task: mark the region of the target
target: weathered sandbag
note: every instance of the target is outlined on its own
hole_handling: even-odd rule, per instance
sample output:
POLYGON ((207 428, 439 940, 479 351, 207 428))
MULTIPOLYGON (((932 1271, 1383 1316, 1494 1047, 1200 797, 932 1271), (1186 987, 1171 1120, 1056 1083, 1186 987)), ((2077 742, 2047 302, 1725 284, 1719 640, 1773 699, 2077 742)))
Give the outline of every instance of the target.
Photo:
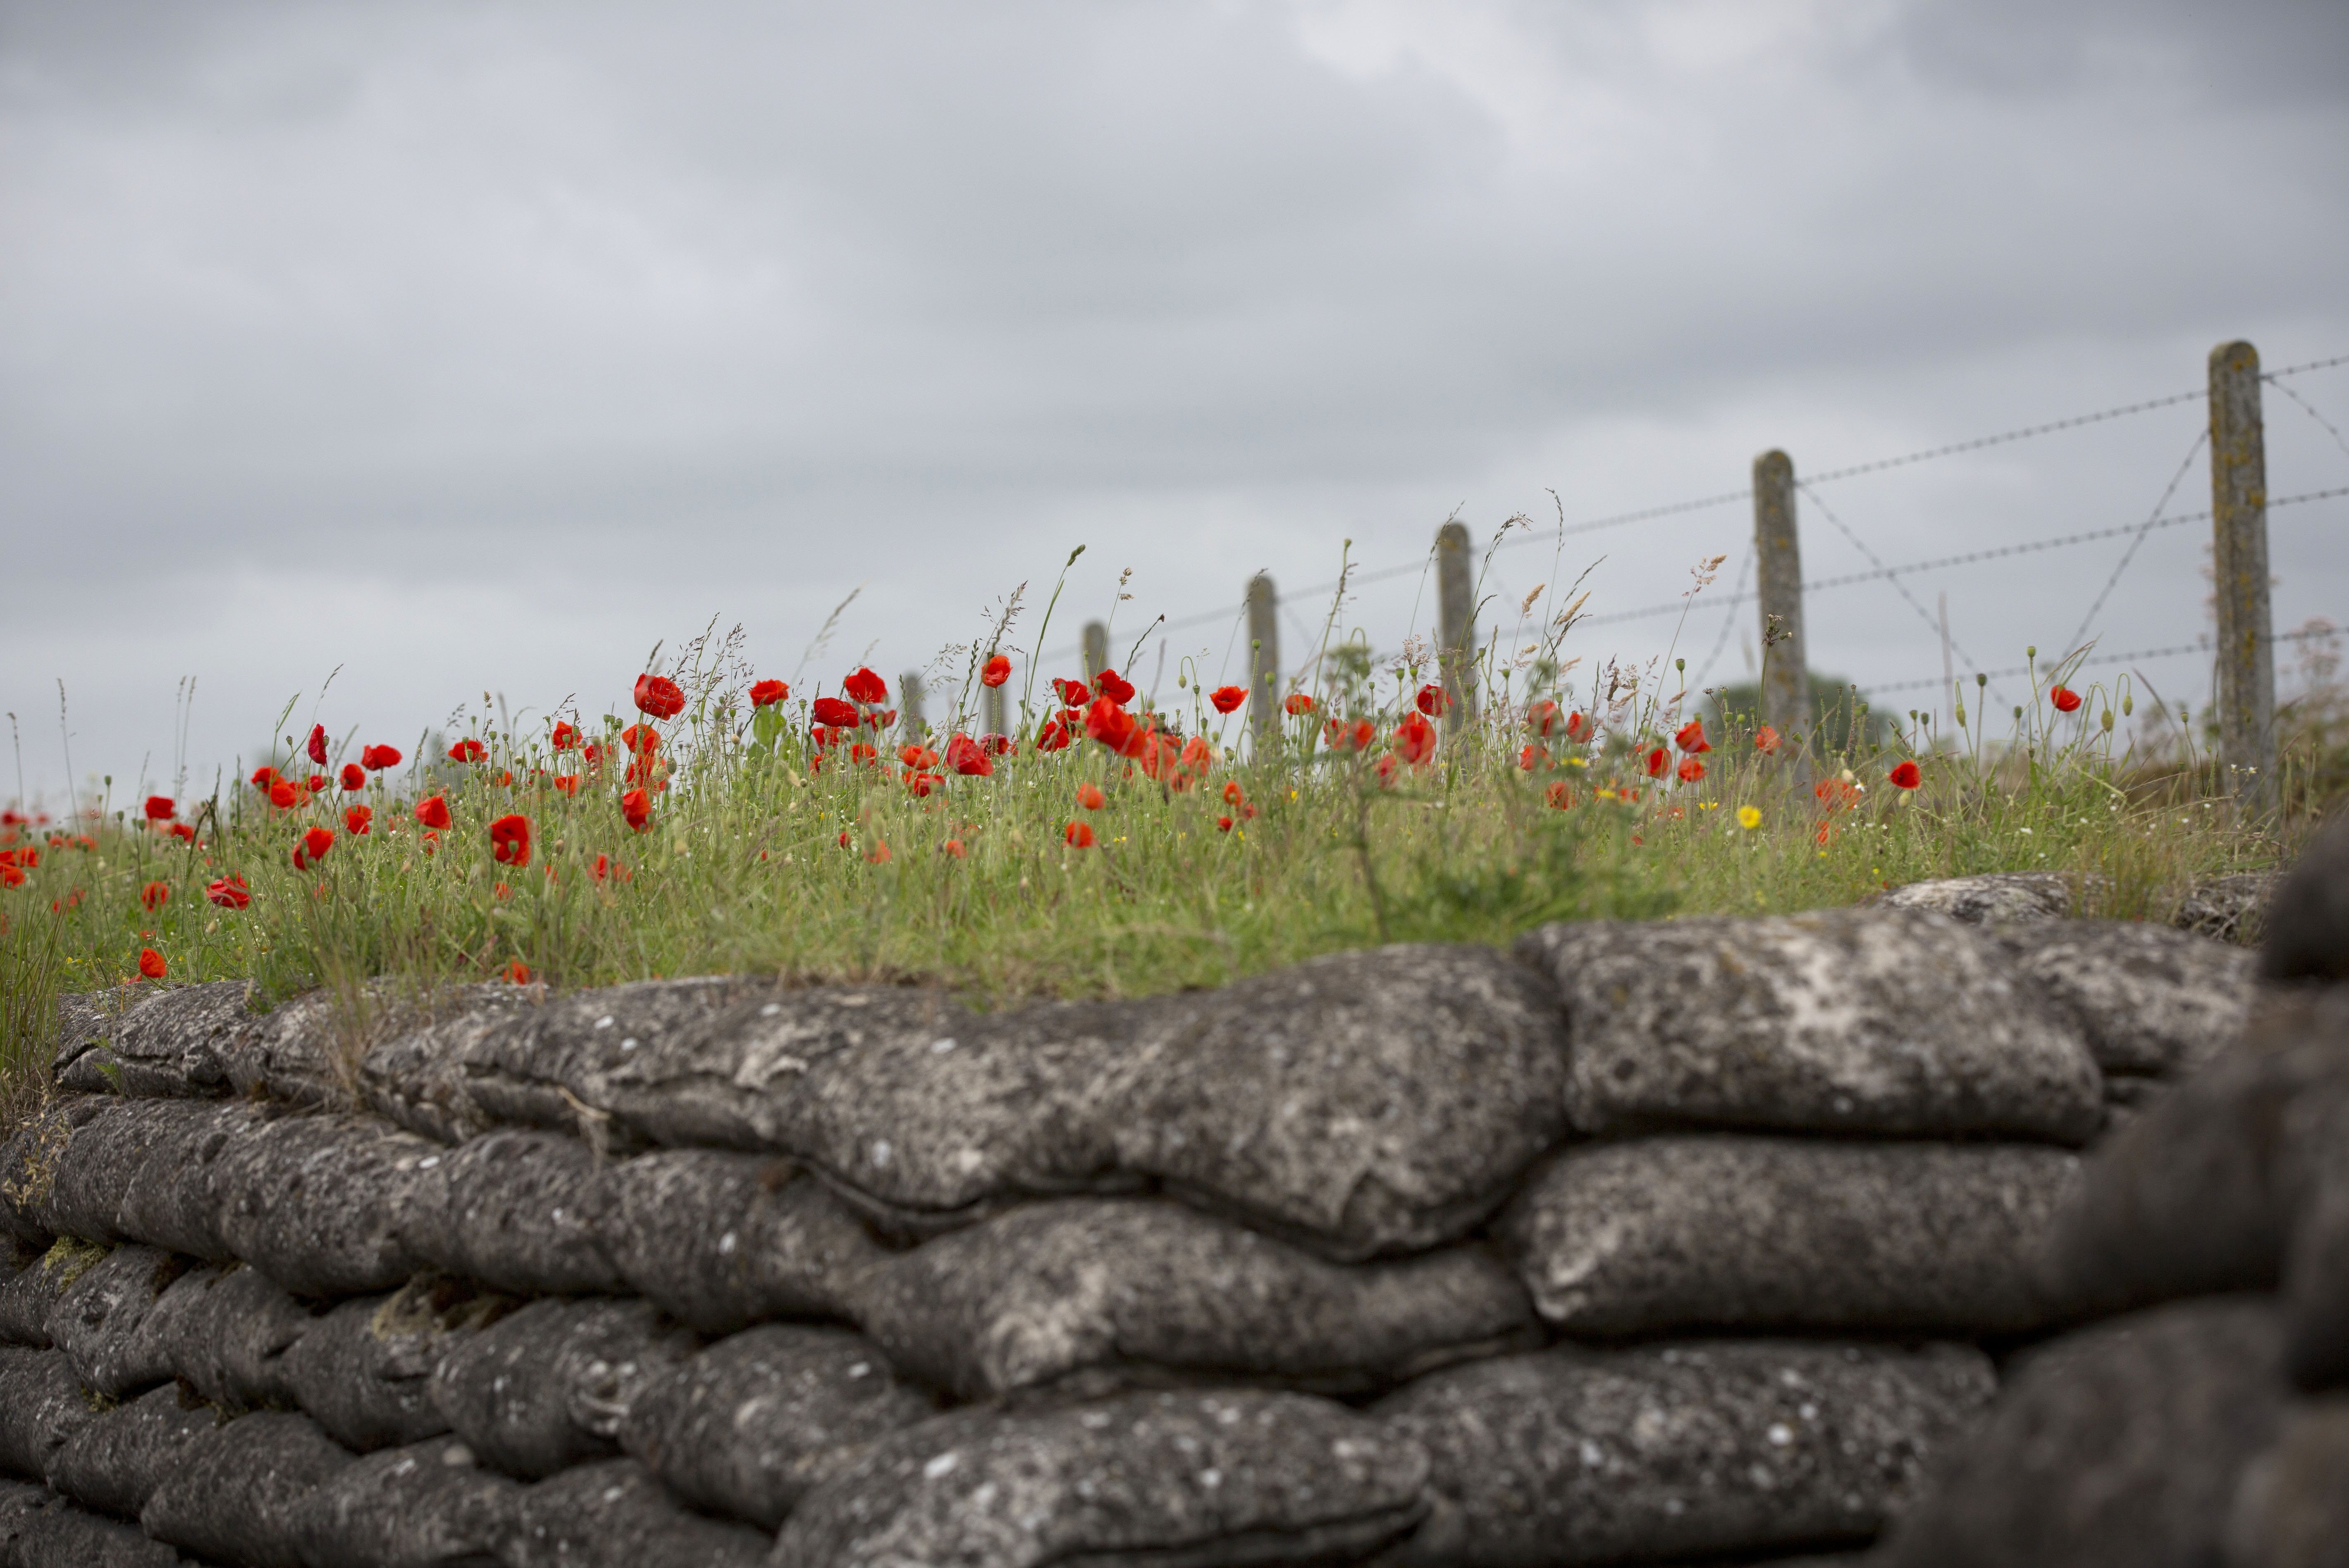
POLYGON ((233 1136, 220 1154, 211 1182, 220 1233, 236 1255, 267 1274, 293 1294, 330 1297, 394 1289, 423 1264, 405 1239, 423 1160, 447 1153, 444 1148, 367 1117, 324 1114, 285 1117, 233 1136))
POLYGON ((2290 1242, 2282 1275, 2286 1365, 2298 1386, 2311 1391, 2349 1387, 2349 1139, 2322 1156, 2313 1189, 2302 1204, 2290 1242))
POLYGON ((2313 839, 2272 894, 2263 939, 2260 971, 2263 978, 2276 982, 2334 986, 2349 981, 2349 811, 2337 811, 2313 839))
POLYGON ((98 1096, 72 1119, 70 1134, 55 1149, 47 1186, 35 1206, 35 1218, 52 1232, 109 1243, 127 1237, 119 1223, 119 1209, 150 1150, 209 1114, 207 1105, 183 1100, 128 1100, 110 1096, 98 1096))
POLYGON ((1512 1568, 1764 1552, 1868 1540, 1917 1495, 1926 1460, 1969 1429, 1995 1391, 1990 1361, 1972 1347, 1940 1344, 1919 1350, 1792 1340, 1698 1341, 1619 1350, 1566 1347, 1482 1361, 1438 1372, 1391 1396, 1370 1413, 1430 1455, 1431 1514, 1392 1557, 1398 1563, 1512 1568))
POLYGON ((581 1464, 522 1491, 513 1523, 501 1542, 499 1559, 505 1568, 759 1568, 769 1561, 773 1542, 763 1533, 687 1511, 644 1466, 631 1459, 581 1464))
POLYGON ((1426 1507, 1427 1454, 1391 1427, 1316 1397, 1285 1393, 1226 1391, 1130 1395, 1080 1406, 1015 1413, 960 1410, 880 1439, 811 1490, 781 1528, 773 1559, 776 1568, 810 1568, 848 1563, 953 1563, 964 1568, 1018 1568, 1061 1563, 1152 1564, 1155 1568, 1246 1563, 1347 1561, 1369 1556, 1414 1525, 1426 1507))
POLYGON ((137 1527, 90 1513, 44 1490, 0 1484, 0 1563, 11 1568, 176 1568, 183 1560, 167 1545, 149 1539, 137 1527))
POLYGON ((1327 1392, 1357 1392, 1396 1383, 1447 1361, 1541 1341, 1526 1293, 1500 1258, 1478 1247, 1457 1247, 1413 1258, 1352 1265, 1337 1264, 1234 1223, 1161 1200, 1080 1198, 1031 1204, 930 1242, 874 1271, 858 1307, 859 1323, 905 1373, 976 1399, 1086 1374, 1112 1382, 1131 1370, 1264 1377, 1327 1392))
POLYGON ((451 1145, 496 1128, 497 1120, 472 1100, 464 1065, 481 1035, 507 1025, 513 1016, 545 1005, 539 989, 497 984, 446 988, 411 999, 398 1027, 386 1030, 363 1055, 357 1075, 357 1093, 367 1108, 411 1131, 451 1145))
POLYGON ((2101 1325, 2052 1342, 2010 1366, 2002 1397, 1982 1426, 1936 1463, 1929 1490, 1899 1522, 1881 1554, 1885 1568, 2009 1568, 2014 1564, 2064 1564, 2067 1568, 2181 1568, 2217 1563, 2223 1526, 2243 1468, 2277 1439, 2284 1405, 2279 1327, 2269 1302, 2237 1296, 2183 1303, 2101 1325))
POLYGON ((0 1284, 0 1343, 42 1348, 50 1346, 49 1319, 57 1303, 82 1274, 107 1257, 108 1248, 70 1237, 59 1237, 37 1258, 0 1284))
POLYGON ((614 1209, 604 1164, 580 1140, 565 1134, 526 1129, 486 1132, 452 1150, 430 1152, 418 1161, 419 1181, 405 1212, 403 1241, 417 1256, 438 1267, 499 1289, 531 1295, 615 1293, 624 1284, 604 1244, 614 1209))
POLYGON ((2342 1568, 2349 1563, 2349 1399, 2333 1398, 2293 1407, 2287 1414, 2277 1443, 2245 1467, 2229 1511, 2223 1543, 2226 1568, 2342 1568))
POLYGON ((228 1057, 236 1050, 234 1042, 257 1027, 262 1020, 248 1009, 249 982, 234 980, 198 985, 138 988, 61 999, 61 1033, 52 1059, 56 1080, 67 1089, 92 1093, 112 1091, 141 1099, 220 1095, 229 1091, 228 1057))
POLYGON ((188 1256, 218 1263, 233 1262, 234 1253, 219 1232, 220 1212, 212 1196, 212 1171, 231 1142, 284 1114, 279 1109, 243 1100, 201 1102, 198 1113, 179 1121, 156 1139, 121 1198, 118 1212, 118 1229, 131 1239, 188 1256))
POLYGON ((354 1458, 302 1415, 265 1412, 240 1417, 191 1442, 141 1510, 140 1525, 150 1536, 209 1560, 253 1568, 304 1568, 294 1529, 296 1508, 307 1494, 348 1466, 354 1458))
POLYGON ((1576 1126, 1593 1134, 1671 1127, 1730 1127, 1857 1134, 2087 1141, 2103 1124, 2100 1073, 2075 1028, 2015 977, 2000 950, 1982 933, 1931 914, 1877 909, 1845 909, 1767 918, 1703 917, 1663 923, 1591 922, 1547 924, 1520 939, 1517 951, 1557 983, 1573 1041, 1567 1103, 1576 1126))
POLYGON ((305 1562, 314 1568, 473 1568, 492 1562, 498 1544, 514 1532, 522 1489, 516 1482, 478 1466, 463 1442, 445 1437, 367 1455, 336 1472, 293 1505, 290 1531, 305 1562))
POLYGON ((142 1365, 167 1367, 208 1399, 240 1408, 294 1402, 295 1395, 286 1367, 286 1357, 315 1323, 310 1312, 265 1275, 243 1264, 195 1267, 173 1281, 144 1315, 132 1357, 142 1365))
POLYGON ((363 1297, 341 1304, 315 1320, 285 1355, 284 1375, 297 1404, 339 1443, 357 1452, 419 1442, 449 1430, 449 1423, 430 1397, 431 1377, 446 1355, 517 1305, 512 1299, 478 1290, 469 1282, 450 1276, 422 1275, 388 1295, 363 1297))
POLYGON ((50 1342, 67 1355, 82 1382, 94 1392, 117 1398, 176 1376, 176 1370, 160 1363, 140 1334, 144 1319, 162 1293, 187 1268, 187 1260, 151 1247, 124 1243, 85 1272, 61 1295, 47 1321, 50 1342))
POLYGON ((626 1284, 696 1330, 715 1336, 778 1318, 846 1317, 864 1271, 886 1255, 861 1224, 821 1182, 774 1157, 706 1150, 674 1150, 647 1154, 613 1163, 608 1174, 615 1206, 605 1244, 626 1284))
POLYGON ((54 1224, 53 1191, 64 1153, 80 1128, 120 1102, 102 1095, 71 1095, 50 1099, 16 1128, 0 1150, 0 1222, 19 1240, 35 1241, 71 1233, 54 1224))
POLYGON ((57 1501, 55 1494, 38 1483, 0 1477, 0 1563, 14 1568, 20 1562, 19 1544, 25 1526, 32 1517, 57 1501))
POLYGON ((2240 1036, 2251 1008, 2256 960, 2251 951, 2161 925, 2125 921, 2076 921, 2005 931, 1994 937, 2018 971, 2076 1026, 2100 1067, 2108 1073, 2179 1075, 2199 1069, 2240 1036))
POLYGON ((1871 900, 1873 907, 1939 914, 1968 924, 1992 927, 2058 921, 2071 914, 2075 905, 2075 880, 2057 872, 2024 872, 1981 874, 1912 882, 1890 890, 1871 900))
POLYGON ((134 1400, 105 1410, 68 1439, 49 1462, 47 1477, 53 1487, 86 1507, 135 1521, 154 1491, 191 1445, 219 1427, 226 1417, 218 1408, 191 1398, 181 1385, 155 1387, 134 1400))
POLYGON ((31 1200, 42 1162, 40 1151, 46 1129, 40 1117, 23 1120, 0 1140, 0 1246, 12 1254, 45 1250, 54 1236, 31 1215, 31 1200))
POLYGON ((2059 1208, 2078 1180, 2077 1157, 2050 1146, 1806 1140, 1719 1134, 1665 1137, 1568 1149, 1539 1171, 1503 1221, 1504 1234, 1541 1315, 1569 1333, 1640 1335, 1685 1326, 1974 1333, 2023 1331, 2044 1324, 2063 1305, 2044 1285, 2044 1252, 2059 1208))
POLYGON ((0 1346, 0 1471, 36 1480, 45 1480, 49 1464, 59 1449, 95 1417, 88 1398, 62 1351, 0 1346))
POLYGON ((697 1347, 693 1337, 644 1301, 548 1299, 534 1302, 475 1335, 449 1345, 431 1379, 430 1398, 447 1421, 485 1463, 525 1480, 546 1476, 564 1467, 616 1454, 616 1436, 633 1399, 645 1385, 697 1347))
POLYGON ((812 1484, 845 1456, 885 1434, 932 1418, 938 1407, 931 1393, 901 1381, 870 1340, 840 1328, 773 1324, 736 1333, 648 1378, 619 1428, 619 1442, 687 1501, 771 1530, 812 1484))

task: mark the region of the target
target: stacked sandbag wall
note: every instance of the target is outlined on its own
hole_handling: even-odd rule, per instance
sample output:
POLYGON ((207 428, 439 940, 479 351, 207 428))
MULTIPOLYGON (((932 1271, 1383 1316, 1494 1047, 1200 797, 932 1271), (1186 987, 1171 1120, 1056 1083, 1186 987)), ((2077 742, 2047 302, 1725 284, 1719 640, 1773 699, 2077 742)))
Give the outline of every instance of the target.
POLYGON ((1511 953, 1413 945, 1331 956, 1207 994, 979 1013, 935 990, 684 980, 556 995, 528 988, 302 999, 257 1016, 236 984, 152 989, 70 1006, 52 1102, 0 1150, 0 1568, 68 1563, 367 1565, 1391 1562, 1435 1565, 1761 1560, 1867 1547, 1984 1416, 2002 1357, 2075 1311, 2039 1268, 2049 1228, 2115 1109, 2106 1068, 2157 1080, 2249 1006, 2246 954, 2184 933, 2060 922, 2039 928, 2129 971, 2127 985, 2067 989, 1986 932, 1931 913, 1868 909, 1785 918, 1546 927, 1511 953))

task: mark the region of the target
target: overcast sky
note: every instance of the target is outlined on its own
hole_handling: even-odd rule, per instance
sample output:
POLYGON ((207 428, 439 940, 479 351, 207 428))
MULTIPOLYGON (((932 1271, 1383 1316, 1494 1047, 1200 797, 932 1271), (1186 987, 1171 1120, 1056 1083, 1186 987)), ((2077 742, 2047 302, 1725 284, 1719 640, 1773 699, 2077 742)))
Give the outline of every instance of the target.
MULTIPOLYGON (((1364 568, 1411 567, 1455 507, 1481 547, 1510 514, 1532 514, 1551 540, 1496 554, 1491 589, 1508 599, 1596 561, 1594 612, 1671 599, 1700 556, 1727 553, 1716 595, 1733 586, 1753 527, 1744 502, 1572 537, 1556 568, 1556 524, 1742 489, 1757 451, 1783 445, 1807 473, 2200 387, 2212 346, 2246 336, 2271 367, 2349 353, 2349 5, 2169 0, 1713 0, 1692 4, 632 5, 0 5, 0 700, 21 722, 26 785, 63 786, 57 681, 65 681, 77 773, 169 774, 178 682, 197 676, 187 760, 203 772, 261 743, 289 696, 339 732, 402 743, 488 690, 521 708, 618 704, 651 644, 740 622, 759 673, 791 677, 825 615, 861 588, 808 685, 865 657, 891 677, 979 633, 991 601, 1026 582, 1025 645, 1063 558, 1085 544, 1046 642, 1064 645, 1133 570, 1121 629, 1232 607, 1253 570, 1299 591, 1335 576, 1343 539, 1364 568)), ((2146 521, 2202 428, 2195 402, 1821 488, 1817 498, 1887 562, 2146 521)), ((1906 580, 1927 608, 1945 591, 1961 667, 2065 645, 2126 546, 2116 540, 1906 580)), ((1813 664, 1870 686, 1938 674, 1938 634, 1876 583, 1811 596, 1813 664)), ((2189 641, 2202 629, 2204 524, 2150 533, 2092 629, 2113 652, 2189 641)), ((2273 513, 2277 626, 2349 617, 2349 500, 2273 513)), ((2349 486, 2349 449, 2270 387, 2271 493, 2349 486)), ((1692 676, 1744 677, 1751 610, 1692 615, 1680 640, 1692 676)), ((1391 648, 1433 604, 1410 571, 1364 588, 1345 614, 1391 648)), ((1670 619, 1593 626, 1569 646, 1586 658, 1663 653, 1670 619)), ((1213 680, 1233 645, 1228 617, 1174 634, 1163 696, 1185 654, 1213 680)), ((1806 497, 1806 574, 1867 563, 1806 497)), ((2283 383, 2349 431, 2349 366, 2283 383)), ((2190 657, 2143 666, 2192 702, 2208 673, 2190 657)), ((1288 662, 1329 607, 1299 593, 1284 627, 1288 662)), ((2199 459, 2169 507, 2209 505, 2199 459)))

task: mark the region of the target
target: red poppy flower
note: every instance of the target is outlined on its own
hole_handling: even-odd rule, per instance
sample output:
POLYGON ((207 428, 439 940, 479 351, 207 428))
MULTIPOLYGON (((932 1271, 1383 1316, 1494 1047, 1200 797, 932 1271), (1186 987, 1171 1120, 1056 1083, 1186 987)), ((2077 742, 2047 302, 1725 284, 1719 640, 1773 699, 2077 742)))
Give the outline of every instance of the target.
POLYGON ((494 860, 499 863, 520 867, 526 866, 531 859, 532 836, 530 820, 524 816, 511 812, 495 820, 490 826, 489 834, 494 860))
POLYGON ((876 864, 886 864, 891 859, 891 851, 885 841, 876 841, 868 851, 865 857, 869 862, 876 864))
POLYGON ((640 789, 626 791, 621 798, 624 819, 631 829, 642 832, 648 823, 651 811, 651 801, 647 792, 640 789))
POLYGON ((278 782, 282 777, 274 767, 264 766, 254 772, 251 777, 250 782, 258 789, 265 792, 274 784, 278 782))
POLYGON ((521 959, 511 961, 504 972, 505 980, 515 985, 528 985, 532 981, 532 971, 521 959))
POLYGON ((1526 727, 1538 737, 1546 738, 1552 734, 1561 718, 1561 710, 1556 702, 1547 699, 1543 699, 1529 705, 1526 721, 1526 727))
POLYGON ((1105 695, 1094 700, 1085 714, 1084 724, 1087 735, 1121 755, 1136 736, 1135 720, 1114 699, 1105 695))
POLYGON ((144 817, 150 821, 168 820, 176 815, 175 802, 171 798, 159 795, 151 795, 144 801, 144 817))
POLYGON ((551 740, 553 748, 559 752, 571 749, 581 744, 582 733, 578 727, 567 721, 558 720, 553 727, 551 740))
POLYGON ((140 893, 140 902, 143 907, 150 912, 158 910, 169 898, 170 891, 168 883, 160 880, 148 882, 142 888, 140 893))
POLYGON ((1854 782, 1837 777, 1821 779, 1814 787, 1815 797, 1820 800, 1829 811, 1853 807, 1858 803, 1860 791, 1854 782))
POLYGON ((1921 769, 1914 759, 1905 759, 1894 767, 1888 775, 1889 782, 1904 790, 1918 789, 1921 783, 1921 769))
POLYGON ((1121 705, 1131 703, 1135 696, 1135 688, 1112 669, 1104 668, 1093 677, 1092 685, 1097 694, 1110 697, 1121 705))
POLYGON ((1307 715, 1312 712, 1315 705, 1312 697, 1307 693, 1293 693, 1284 700, 1283 707, 1286 713, 1292 717, 1307 715))
POLYGON ((1036 749, 1040 752, 1056 752, 1066 748, 1071 742, 1072 738, 1069 726, 1059 717, 1046 721, 1040 730, 1035 744, 1036 749))
POLYGON ((942 845, 943 851, 951 857, 959 860, 966 859, 968 854, 967 847, 960 839, 947 839, 942 845))
POLYGON ((305 782, 305 786, 308 792, 315 794, 322 792, 329 787, 332 781, 327 776, 315 774, 308 777, 305 782))
POLYGON ((872 746, 860 743, 849 746, 848 754, 851 762, 860 761, 876 763, 879 756, 878 749, 872 746))
POLYGON ((282 810, 292 808, 299 802, 301 795, 300 788, 291 780, 280 778, 268 784, 268 794, 272 806, 282 810))
POLYGON ((1566 734, 1568 740, 1578 742, 1589 738, 1595 727, 1592 722, 1578 711, 1570 714, 1566 724, 1566 734))
POLYGON ((1545 797, 1548 804, 1554 808, 1561 810, 1568 809, 1572 803, 1572 798, 1568 783, 1562 779, 1549 783, 1545 792, 1545 797))
POLYGON ((1209 703, 1218 713, 1227 715, 1235 711, 1247 700, 1247 690, 1237 685, 1226 685, 1215 689, 1209 696, 1209 703))
POLYGON ((426 829, 445 830, 450 828, 452 820, 445 798, 437 794, 420 802, 415 810, 416 820, 426 829))
POLYGON ((138 960, 139 972, 144 978, 160 981, 166 977, 168 967, 165 959, 153 948, 142 948, 138 960))
POLYGON ((1068 708, 1079 708, 1090 703, 1093 694, 1083 682, 1055 678, 1051 684, 1062 706, 1068 708))
POLYGON ((937 761, 936 754, 926 748, 917 744, 909 744, 900 748, 899 755, 901 762, 907 768, 918 770, 933 767, 937 761))
POLYGON ((1650 777, 1660 778, 1666 772, 1670 760, 1669 752, 1661 747, 1651 749, 1646 759, 1646 769, 1650 777))
POLYGON ((606 880, 611 869, 608 854, 599 853, 589 866, 589 873, 592 880, 599 883, 606 880))
POLYGON ((1235 823, 1233 820, 1229 815, 1219 815, 1216 820, 1219 831, 1231 831, 1235 823))
POLYGON ((678 684, 667 677, 650 674, 639 675, 634 687, 633 699, 639 710, 656 719, 665 719, 676 717, 685 707, 685 695, 678 684))
POLYGON ((1765 725, 1758 727, 1754 737, 1754 746, 1757 752, 1765 755, 1775 755, 1780 750, 1781 739, 1779 733, 1772 727, 1765 725))
POLYGON ((364 746, 361 754, 361 766, 368 770, 378 771, 398 766, 402 759, 402 753, 395 748, 388 746, 364 746))
POLYGON ((1081 849, 1092 847, 1095 842, 1095 833, 1090 824, 1080 821, 1070 821, 1064 830, 1064 839, 1070 846, 1081 849))
POLYGON ((854 727, 858 721, 857 710, 850 702, 833 697, 818 697, 812 704, 812 710, 814 720, 819 725, 830 727, 854 727))
POLYGON ((322 826, 316 826, 305 830, 303 841, 311 861, 316 861, 323 859, 332 848, 336 841, 331 830, 322 826))
POLYGON ((886 701, 886 686, 883 678, 868 667, 860 667, 843 679, 843 690, 854 701, 865 704, 881 704, 886 701))
POLYGON ((478 763, 484 759, 487 754, 486 747, 477 739, 468 738, 451 745, 447 754, 449 759, 468 764, 478 763))
POLYGON ((1676 775, 1683 783, 1695 783, 1705 776, 1705 765, 1695 756, 1683 757, 1678 767, 1676 775))
POLYGON ((980 736, 978 742, 981 748, 989 757, 1002 756, 1016 750, 1015 744, 1009 736, 999 733, 990 732, 980 736))
POLYGON ((248 906, 251 901, 244 881, 241 875, 232 875, 213 881, 206 888, 206 898, 216 906, 239 911, 248 906))
POLYGON ((1701 718, 1692 720, 1679 730, 1675 738, 1675 743, 1682 752, 1692 755, 1708 751, 1712 748, 1704 735, 1701 718))
POLYGON ((167 831, 171 837, 191 844, 195 841, 195 831, 191 826, 184 823, 174 822, 169 826, 167 831))
MULTIPOLYGON (((985 743, 972 740, 967 734, 957 733, 949 741, 946 754, 946 765, 958 774, 966 776, 985 777, 991 775, 993 766, 985 743)), ((1000 740, 1001 737, 988 737, 988 740, 1000 740)))
POLYGON ((987 660, 980 672, 980 684, 988 688, 999 688, 1007 683, 1012 672, 1011 663, 1007 655, 997 654, 987 660))
POLYGON ((1429 717, 1439 717, 1450 707, 1450 696, 1439 684, 1427 683, 1414 696, 1414 705, 1419 712, 1429 717))
POLYGON ((1546 748, 1535 744, 1529 744, 1521 748, 1517 765, 1524 770, 1530 771, 1547 763, 1548 758, 1546 748))
POLYGON ((0 887, 13 888, 22 885, 26 879, 25 873, 12 862, 0 862, 0 887))
POLYGON ((355 805, 345 811, 344 820, 347 831, 355 836, 366 836, 371 831, 372 808, 365 805, 355 805))
POLYGON ((2082 705, 2083 700, 2080 695, 2059 684, 2050 691, 2050 700, 2059 712, 2069 713, 2077 710, 2082 705))
POLYGON ((322 766, 326 762, 327 738, 323 724, 315 725, 306 740, 305 748, 306 753, 314 763, 322 766))
POLYGON ((1407 714, 1393 734, 1397 752, 1407 762, 1414 766, 1423 764, 1432 758, 1436 748, 1436 736, 1433 727, 1419 713, 1407 714))
POLYGON ((340 770, 339 780, 342 789, 347 792, 355 792, 365 789, 366 774, 360 764, 345 764, 340 770))
POLYGON ((553 778, 551 781, 553 788, 558 792, 567 795, 575 795, 583 780, 579 775, 560 775, 553 778))
POLYGON ((1084 810, 1095 810, 1105 806, 1105 797, 1098 786, 1092 782, 1088 781, 1081 784, 1076 793, 1077 803, 1084 810))

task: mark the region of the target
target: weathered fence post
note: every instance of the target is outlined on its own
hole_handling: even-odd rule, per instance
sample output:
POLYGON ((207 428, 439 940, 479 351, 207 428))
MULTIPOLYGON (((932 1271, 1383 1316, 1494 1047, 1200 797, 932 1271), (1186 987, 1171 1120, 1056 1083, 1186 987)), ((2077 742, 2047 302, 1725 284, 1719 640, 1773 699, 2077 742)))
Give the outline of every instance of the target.
POLYGON ((1250 729, 1258 746, 1264 745, 1278 725, 1279 661, 1277 590, 1271 577, 1260 572, 1248 581, 1246 596, 1251 672, 1249 718, 1250 729))
POLYGON ((1774 449, 1756 458, 1753 469, 1758 596, 1763 647, 1759 696, 1761 722, 1778 731, 1783 755, 1798 758, 1806 750, 1813 725, 1803 624, 1802 587, 1794 466, 1789 456, 1774 449))
POLYGON ((1104 668, 1109 668, 1107 626, 1101 621, 1090 621, 1085 624, 1082 633, 1082 655, 1085 676, 1088 683, 1104 668))
POLYGON ((908 742, 918 743, 927 735, 927 726, 924 716, 925 681, 920 672, 906 672, 900 677, 900 732, 908 742))
MULTIPOLYGON (((1008 720, 1008 701, 1004 686, 982 686, 983 719, 983 733, 1006 735, 1009 733, 1008 720)), ((995 656, 996 650, 989 649, 988 658, 995 656)))
POLYGON ((1449 700, 1445 717, 1447 729, 1456 729, 1469 718, 1474 698, 1475 612, 1470 536, 1464 524, 1449 521, 1439 529, 1435 542, 1440 622, 1438 665, 1442 684, 1449 700))
POLYGON ((2209 356, 2209 390, 2218 652, 2217 683, 2223 760, 2230 790, 2242 811, 2260 817, 2272 813, 2280 804, 2274 710, 2274 680, 2261 383, 2258 355, 2252 344, 2239 341, 2220 345, 2209 356))

